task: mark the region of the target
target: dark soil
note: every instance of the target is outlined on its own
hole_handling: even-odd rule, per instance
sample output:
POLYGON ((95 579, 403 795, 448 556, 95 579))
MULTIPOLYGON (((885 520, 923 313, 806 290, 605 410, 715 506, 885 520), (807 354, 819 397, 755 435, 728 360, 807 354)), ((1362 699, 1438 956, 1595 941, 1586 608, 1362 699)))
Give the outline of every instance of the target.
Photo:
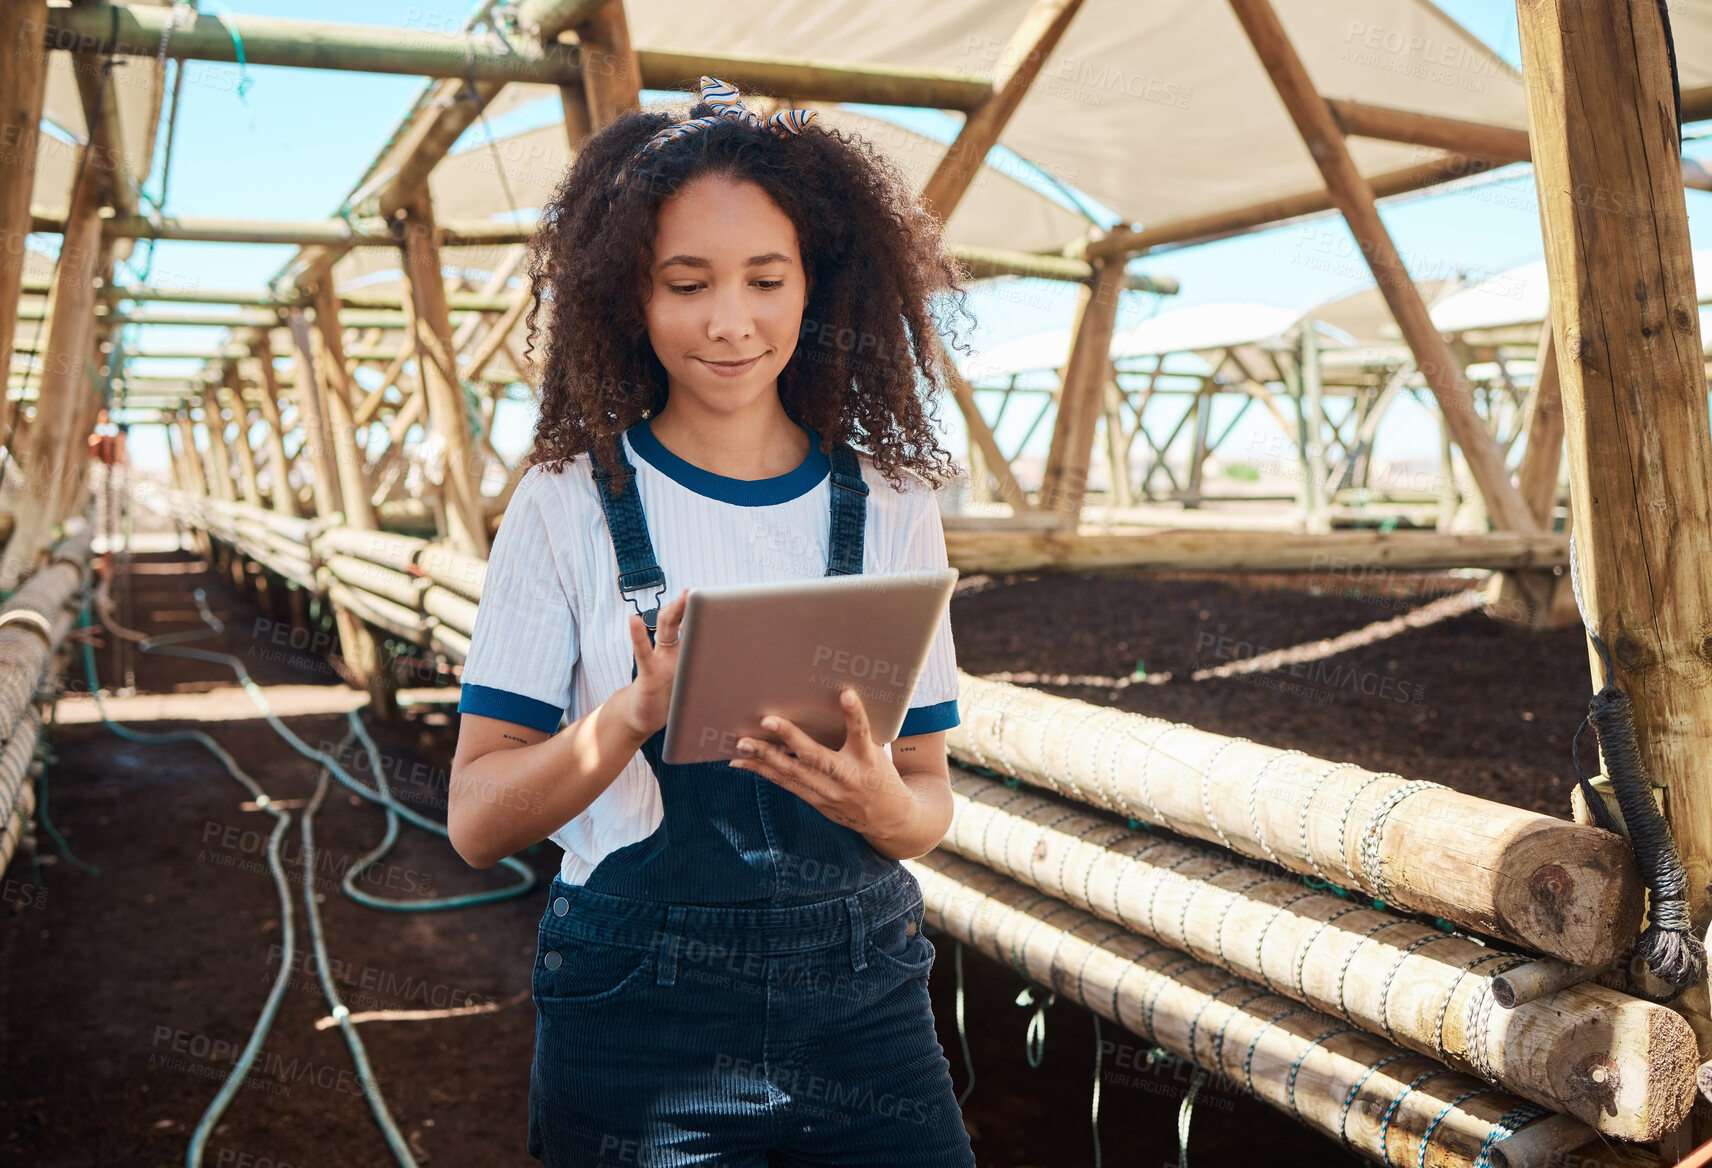
MULTIPOLYGON (((0 931, 0 1164, 43 1165, 182 1165, 190 1134, 248 1036, 280 965, 281 911, 265 862, 269 814, 240 809, 249 796, 201 745, 126 743, 96 723, 52 729, 51 814, 75 856, 100 874, 80 872, 42 834, 38 867, 21 854, 8 871, 0 931)), ((1470 615, 1345 654, 1336 664, 1391 683, 1319 686, 1307 696, 1243 680, 1047 689, 1455 787, 1559 815, 1568 805, 1568 740, 1587 704, 1588 672, 1579 632, 1528 634, 1470 615)), ((338 890, 338 874, 383 835, 383 814, 335 786, 314 823, 322 856, 314 875, 340 988, 352 1010, 509 1003, 496 1013, 429 1021, 367 1023, 359 1028, 393 1114, 424 1165, 522 1165, 534 1013, 527 996, 540 894, 452 912, 390 915, 355 904, 338 890)), ((1117 574, 967 581, 952 610, 961 667, 973 673, 1025 670, 1127 676, 1138 664, 1183 678, 1195 667, 1347 631, 1411 608, 1413 604, 1117 574)), ((1092 1165, 1089 1110, 1095 1051, 1092 1015, 1068 1000, 1051 1007, 1042 1065, 1028 1066, 1019 974, 966 951, 967 1019, 977 1083, 964 1108, 983 1167, 1092 1165)), ((311 965, 298 964, 253 1081, 237 1096, 206 1147, 205 1165, 379 1165, 393 1162, 358 1090, 340 1032, 313 1026, 329 1012, 311 965)), ((322 660, 273 642, 271 617, 204 565, 187 575, 190 553, 137 556, 133 621, 151 634, 200 628, 190 590, 205 587, 225 632, 197 645, 240 655, 260 684, 340 684, 322 660)), ((1171 1166, 1177 1159, 1176 1113, 1188 1076, 1144 1066, 1145 1043, 1107 1023, 1099 1134, 1109 1163, 1171 1166)), ((1197 1165, 1357 1163, 1329 1141, 1247 1097, 1205 1089, 1196 1105, 1191 1146, 1197 1165)), ((394 729, 370 724, 407 802, 432 815, 441 810, 456 724, 449 707, 413 707, 394 729)), ((369 891, 401 897, 498 887, 510 877, 501 870, 470 871, 444 841, 407 826, 369 891)), ((259 719, 202 724, 275 799, 308 797, 316 770, 259 719)), ((211 663, 140 654, 135 665, 141 693, 193 692, 231 684, 229 669, 211 663)), ((955 1022, 955 944, 941 935, 931 991, 956 1086, 967 1083, 955 1022)), ((297 808, 286 843, 299 963, 306 948, 297 808)), ((312 747, 339 742, 347 729, 342 714, 288 719, 312 747)), ((544 845, 527 858, 545 879, 555 870, 558 849, 544 845)), ((105 684, 119 666, 110 643, 95 655, 105 684)), ((191 725, 148 722, 149 733, 191 725)))

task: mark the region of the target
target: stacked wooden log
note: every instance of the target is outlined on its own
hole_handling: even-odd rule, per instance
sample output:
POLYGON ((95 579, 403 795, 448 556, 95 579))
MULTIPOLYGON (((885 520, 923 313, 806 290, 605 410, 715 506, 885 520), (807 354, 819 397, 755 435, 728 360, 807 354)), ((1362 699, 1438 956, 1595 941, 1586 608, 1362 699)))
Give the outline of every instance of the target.
POLYGON ((1633 1140, 1653 1140, 1681 1124, 1693 1102, 1697 1044, 1688 1023, 1673 1010, 1593 984, 1580 984, 1506 1010, 1494 996, 1493 975, 1534 961, 1329 891, 1315 890, 1277 866, 1162 837, 1029 790, 1015 789, 957 767, 952 774, 956 816, 943 846, 1028 886, 1390 1041, 1500 1085, 1522 1097, 1582 1119, 1606 1135, 1633 1140))
POLYGON ((1439 1168, 1500 1164, 1515 1168, 1546 1168, 1597 1137, 1581 1121, 1548 1112, 1498 1088, 1229 975, 1210 965, 1038 893, 973 861, 938 852, 905 864, 923 887, 928 923, 1179 1056, 1190 1060, 1379 1163, 1439 1168))
POLYGON ((52 674, 55 657, 75 621, 79 589, 88 582, 93 532, 86 526, 55 543, 48 563, 24 581, 0 607, 0 734, 5 742, 0 748, 0 871, 4 871, 28 829, 36 806, 29 773, 42 721, 33 703, 38 690, 52 674))
POLYGON ((1626 845, 1609 833, 1404 779, 963 674, 959 726, 947 732, 957 812, 941 852, 910 865, 922 881, 931 920, 951 933, 1364 1152, 1393 1163, 1536 1162, 1597 1137, 1654 1141, 1683 1123, 1695 1097, 1696 1038, 1678 1013, 1585 981, 1588 971, 1625 951, 1637 935, 1643 891, 1626 845), (1541 994, 1507 1009, 1494 993, 1494 975, 1528 972, 1541 994), (1383 1099, 1369 1116, 1357 1104, 1383 1099))

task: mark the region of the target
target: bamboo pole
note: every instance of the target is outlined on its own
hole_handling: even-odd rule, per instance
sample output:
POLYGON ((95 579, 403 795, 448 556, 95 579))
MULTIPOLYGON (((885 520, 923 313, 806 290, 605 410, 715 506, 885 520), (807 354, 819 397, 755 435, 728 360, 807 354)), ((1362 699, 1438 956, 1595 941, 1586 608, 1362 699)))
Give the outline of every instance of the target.
POLYGON ((1460 365, 1434 324, 1375 207, 1373 189, 1352 160, 1340 131, 1267 0, 1228 0, 1321 171, 1328 192, 1350 227, 1387 303, 1445 417, 1484 496, 1497 527, 1528 533, 1539 528, 1512 484, 1500 450, 1474 410, 1471 394, 1460 365))
POLYGON ((260 365, 259 385, 261 390, 258 402, 263 418, 269 455, 271 486, 270 499, 272 507, 282 515, 295 518, 302 513, 289 477, 291 462, 284 448, 284 430, 279 407, 277 374, 274 366, 270 338, 265 330, 259 330, 251 343, 251 351, 260 365))
POLYGON ((936 852, 903 864, 921 886, 928 923, 1155 1044, 1219 1075, 1221 1083, 1247 1092, 1372 1160, 1430 1168, 1473 1168, 1490 1163, 1515 1168, 1540 1168, 1563 1163, 1563 1154, 1596 1138, 1584 1124, 1548 1113, 1516 1096, 1232 976, 1212 966, 1047 897, 971 861, 936 852), (1551 1124, 1553 1139, 1506 1146, 1510 1131, 1551 1124))
MULTIPOLYGON (((1665 814, 1684 864, 1695 933, 1702 934, 1712 913, 1712 778, 1704 765, 1712 749, 1712 641, 1705 622, 1712 609, 1712 441, 1685 198, 1673 169, 1679 152, 1667 43, 1659 12, 1650 6, 1600 5, 1595 9, 1548 0, 1525 0, 1517 8, 1566 431, 1584 620, 1612 650, 1618 684, 1632 701, 1639 754, 1652 781, 1666 786, 1665 814)), ((1603 667, 1589 644, 1594 688, 1603 684, 1603 667)))
MULTIPOLYGON (((0 243, 4 243, 4 262, 0 262, 0 370, 11 371, 24 266, 22 262, 25 237, 31 230, 30 200, 34 177, 44 94, 46 57, 34 42, 34 32, 44 25, 47 0, 17 0, 0 6, 0 125, 16 128, 17 139, 9 144, 4 161, 0 163, 0 243)), ((6 394, 0 392, 0 435, 10 444, 17 408, 6 394)))
POLYGON ((1579 965, 1601 965, 1625 950, 1638 934, 1643 892, 1628 845, 1610 833, 1452 791, 1441 786, 1288 751, 959 673, 962 723, 946 732, 947 749, 956 760, 995 770, 1068 797, 1350 888, 1579 965))
MULTIPOLYGON (((1678 1126, 1693 1105, 1698 1054, 1692 1029, 1672 1010, 1595 985, 1570 988, 1511 1010, 1495 1010, 1494 975, 1540 964, 1304 885, 1302 878, 1214 849, 1179 843, 1027 790, 1017 790, 953 766, 954 818, 942 846, 1023 883, 1326 1013, 1588 1123, 1604 1136, 1649 1141, 1678 1126)), ((1556 971, 1588 972, 1552 961, 1556 971)))

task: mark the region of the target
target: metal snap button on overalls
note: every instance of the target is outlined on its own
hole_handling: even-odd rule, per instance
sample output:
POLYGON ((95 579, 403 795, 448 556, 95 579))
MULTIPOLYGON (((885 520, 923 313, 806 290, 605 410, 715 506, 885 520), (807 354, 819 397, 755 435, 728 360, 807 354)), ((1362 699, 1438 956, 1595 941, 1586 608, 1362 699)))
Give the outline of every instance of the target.
POLYGON ((567 898, 561 896, 554 899, 552 907, 555 916, 563 917, 568 913, 569 907, 569 903, 567 898))
POLYGON ((543 963, 548 970, 555 970, 561 966, 562 962, 562 956, 557 950, 549 951, 544 955, 543 963))

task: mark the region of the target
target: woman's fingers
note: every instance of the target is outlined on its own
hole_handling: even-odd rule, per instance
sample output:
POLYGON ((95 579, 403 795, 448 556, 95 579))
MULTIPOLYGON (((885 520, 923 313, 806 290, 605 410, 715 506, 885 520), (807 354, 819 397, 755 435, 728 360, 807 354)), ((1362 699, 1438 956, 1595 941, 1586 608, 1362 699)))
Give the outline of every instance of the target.
POLYGON ((873 741, 868 717, 861 697, 854 689, 846 687, 840 694, 840 701, 844 712, 846 724, 846 750, 854 743, 861 750, 865 752, 872 750, 876 745, 873 741))
POLYGON ((656 644, 663 640, 668 643, 663 647, 675 649, 680 636, 680 629, 687 602, 688 590, 686 589, 669 603, 661 608, 657 617, 656 644))

